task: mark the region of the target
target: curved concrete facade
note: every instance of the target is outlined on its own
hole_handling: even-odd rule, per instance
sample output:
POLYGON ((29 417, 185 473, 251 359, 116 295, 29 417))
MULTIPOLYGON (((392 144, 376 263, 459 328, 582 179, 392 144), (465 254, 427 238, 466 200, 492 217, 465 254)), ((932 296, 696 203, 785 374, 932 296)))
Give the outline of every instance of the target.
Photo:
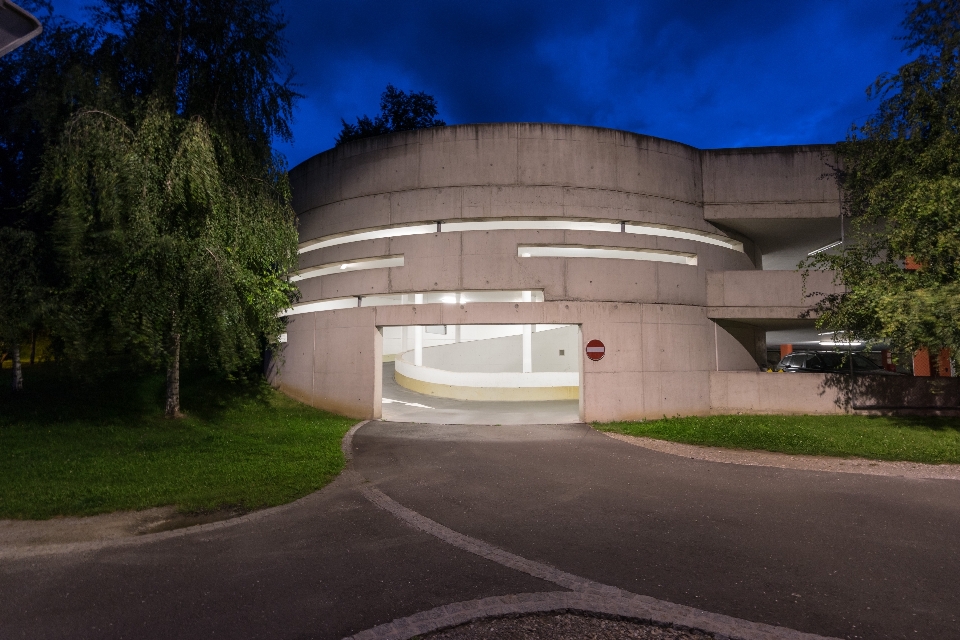
POLYGON ((797 310, 806 305, 797 273, 762 273, 763 249, 748 233, 755 228, 769 245, 771 225, 805 224, 815 243, 821 225, 836 225, 840 205, 832 181, 822 180, 829 146, 708 151, 633 133, 588 127, 539 124, 490 124, 440 127, 361 140, 321 153, 290 172, 301 243, 299 286, 304 296, 291 317, 281 374, 281 389, 314 405, 356 417, 379 417, 382 326, 539 323, 580 325, 583 341, 602 339, 608 351, 600 362, 582 359, 581 417, 589 421, 711 413, 711 373, 755 370, 765 360, 764 330, 799 323, 797 310), (516 292, 537 291, 536 301, 460 301, 455 292, 516 292), (431 292, 453 292, 454 303, 429 302, 431 292))

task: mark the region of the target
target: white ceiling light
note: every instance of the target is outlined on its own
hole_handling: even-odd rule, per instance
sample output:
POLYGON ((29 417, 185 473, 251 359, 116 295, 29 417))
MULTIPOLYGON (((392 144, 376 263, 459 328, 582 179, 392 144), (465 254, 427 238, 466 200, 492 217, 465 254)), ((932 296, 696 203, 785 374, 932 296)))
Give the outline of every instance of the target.
POLYGON ((833 248, 838 246, 842 244, 842 239, 834 242, 814 250, 808 253, 807 256, 810 257, 833 248))

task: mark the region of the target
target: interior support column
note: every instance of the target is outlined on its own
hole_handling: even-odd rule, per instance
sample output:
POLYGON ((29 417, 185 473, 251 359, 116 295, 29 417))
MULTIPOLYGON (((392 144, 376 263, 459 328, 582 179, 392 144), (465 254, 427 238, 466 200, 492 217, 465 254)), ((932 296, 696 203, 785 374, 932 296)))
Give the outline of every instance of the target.
POLYGON ((414 335, 414 344, 415 358, 414 364, 417 366, 423 366, 423 326, 418 325, 413 327, 414 335))
MULTIPOLYGON (((418 325, 414 327, 414 340, 415 360, 414 364, 417 366, 423 366, 423 326, 418 325)), ((415 294, 415 304, 423 304, 423 294, 415 294)))
POLYGON ((522 373, 532 373, 532 325, 526 324, 528 325, 523 325, 522 344, 522 373))

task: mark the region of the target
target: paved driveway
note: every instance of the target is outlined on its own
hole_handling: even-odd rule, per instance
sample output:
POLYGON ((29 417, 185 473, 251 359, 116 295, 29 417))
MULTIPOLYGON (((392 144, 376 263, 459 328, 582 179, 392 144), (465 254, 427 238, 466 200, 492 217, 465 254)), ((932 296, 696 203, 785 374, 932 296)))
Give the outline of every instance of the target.
POLYGON ((507 594, 557 592, 562 580, 537 578, 514 558, 548 565, 586 581, 732 617, 819 634, 853 638, 960 638, 960 542, 960 482, 877 477, 744 466, 691 460, 630 446, 580 425, 480 427, 370 422, 353 436, 353 470, 324 490, 293 505, 248 522, 87 552, 0 560, 0 637, 339 637, 444 604, 507 594), (482 557, 451 544, 395 517, 403 510, 407 519, 428 518, 450 538, 458 532, 512 553, 482 557), (372 494, 396 506, 393 513, 371 503, 372 494))

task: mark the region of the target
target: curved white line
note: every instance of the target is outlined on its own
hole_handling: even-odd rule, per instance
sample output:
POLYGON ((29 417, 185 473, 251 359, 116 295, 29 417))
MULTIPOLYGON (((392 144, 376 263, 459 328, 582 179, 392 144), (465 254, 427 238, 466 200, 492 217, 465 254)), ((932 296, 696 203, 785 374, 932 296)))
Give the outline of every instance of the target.
POLYGON ((330 235, 303 242, 299 245, 298 252, 303 253, 327 247, 362 241, 435 233, 475 231, 535 230, 593 231, 595 232, 626 233, 687 240, 714 245, 740 252, 744 252, 743 243, 723 235, 682 227, 649 223, 612 221, 599 219, 565 218, 500 218, 496 219, 460 219, 423 223, 389 225, 330 235))
POLYGON ((693 266, 697 265, 697 255, 692 253, 650 249, 637 249, 617 247, 609 247, 574 245, 519 245, 518 250, 518 256, 523 258, 538 257, 594 258, 607 259, 618 259, 673 263, 693 266))
POLYGON ((300 270, 291 275, 290 281, 294 282, 310 278, 340 273, 381 268, 400 267, 404 266, 404 255, 390 255, 324 264, 300 270))

